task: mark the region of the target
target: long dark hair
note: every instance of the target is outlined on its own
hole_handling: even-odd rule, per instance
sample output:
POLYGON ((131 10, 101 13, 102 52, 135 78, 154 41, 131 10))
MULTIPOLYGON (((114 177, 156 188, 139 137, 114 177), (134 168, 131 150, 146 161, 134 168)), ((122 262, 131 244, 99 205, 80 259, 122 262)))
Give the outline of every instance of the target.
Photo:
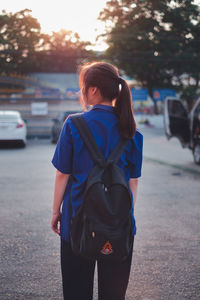
POLYGON ((120 77, 119 78, 119 73, 117 68, 111 64, 103 62, 95 62, 84 64, 80 69, 80 86, 86 96, 88 91, 89 87, 97 87, 101 93, 102 97, 111 102, 116 99, 114 105, 115 111, 119 119, 119 131, 121 136, 127 139, 131 139, 134 135, 136 131, 136 124, 133 111, 130 89, 126 81, 120 77))

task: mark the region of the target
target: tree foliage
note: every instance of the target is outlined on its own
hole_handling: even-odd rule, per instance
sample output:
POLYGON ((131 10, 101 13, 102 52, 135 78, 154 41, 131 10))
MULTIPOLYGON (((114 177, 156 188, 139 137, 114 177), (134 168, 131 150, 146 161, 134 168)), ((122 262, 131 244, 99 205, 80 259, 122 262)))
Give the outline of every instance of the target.
POLYGON ((30 62, 32 53, 39 47, 41 36, 41 30, 40 25, 37 20, 30 15, 30 10, 26 9, 13 14, 11 13, 7 14, 4 11, 0 18, 0 49, 1 53, 0 58, 0 71, 3 72, 8 73, 16 71, 18 72, 22 72, 30 62))
POLYGON ((67 31, 62 29, 58 32, 53 32, 52 35, 46 35, 45 40, 45 44, 44 42, 45 47, 42 51, 36 52, 36 63, 34 69, 35 71, 50 72, 76 72, 77 68, 81 58, 85 56, 89 55, 90 52, 85 49, 89 44, 89 42, 85 42, 81 41, 79 35, 71 31, 67 31))
POLYGON ((100 14, 99 19, 107 23, 106 40, 109 46, 106 55, 113 58, 113 61, 130 76, 134 76, 141 82, 142 86, 147 87, 151 95, 154 88, 175 86, 181 88, 183 85, 183 74, 185 73, 192 77, 196 86, 199 84, 200 66, 200 54, 199 50, 200 42, 200 26, 199 7, 188 0, 176 0, 172 1, 162 0, 137 0, 133 1, 129 0, 112 0, 107 2, 106 7, 100 14))
POLYGON ((80 61, 80 58, 90 54, 91 53, 85 49, 89 43, 81 41, 77 33, 74 33, 70 31, 62 30, 58 32, 54 32, 50 35, 42 33, 39 22, 31 16, 31 11, 27 9, 14 13, 6 13, 4 10, 0 16, 0 73, 4 73, 9 74, 14 72, 17 73, 42 72, 73 72, 77 70, 77 65, 80 61))

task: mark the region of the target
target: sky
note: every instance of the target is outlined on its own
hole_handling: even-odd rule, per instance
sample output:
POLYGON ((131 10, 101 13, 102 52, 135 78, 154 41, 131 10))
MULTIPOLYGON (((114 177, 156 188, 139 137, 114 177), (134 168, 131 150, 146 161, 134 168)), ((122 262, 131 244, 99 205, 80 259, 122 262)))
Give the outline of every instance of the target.
MULTIPOLYGON (((58 0, 54 1, 48 0, 7 0, 5 1, 1 1, 0 7, 0 11, 5 10, 8 12, 16 12, 23 9, 27 8, 32 10, 32 16, 38 19, 38 20, 41 25, 42 31, 46 33, 50 33, 53 31, 58 31, 61 29, 71 30, 78 33, 81 39, 85 41, 89 41, 95 43, 96 36, 104 32, 104 23, 97 20, 99 13, 105 6, 107 0, 58 0)), ((100 40, 93 49, 99 50, 103 50, 106 48, 106 44, 100 40)))
MULTIPOLYGON (((103 33, 104 29, 104 23, 97 20, 98 16, 100 12, 106 5, 107 0, 53 0, 6 0, 1 2, 0 7, 0 13, 3 9, 7 12, 15 12, 27 8, 32 10, 32 16, 37 18, 41 26, 43 32, 48 33, 62 29, 70 30, 79 34, 81 40, 85 41, 89 41, 97 45, 92 48, 95 50, 105 50, 107 46, 101 39, 96 43, 95 39, 97 35, 103 33)), ((199 4, 200 0, 194 0, 194 3, 199 4)))

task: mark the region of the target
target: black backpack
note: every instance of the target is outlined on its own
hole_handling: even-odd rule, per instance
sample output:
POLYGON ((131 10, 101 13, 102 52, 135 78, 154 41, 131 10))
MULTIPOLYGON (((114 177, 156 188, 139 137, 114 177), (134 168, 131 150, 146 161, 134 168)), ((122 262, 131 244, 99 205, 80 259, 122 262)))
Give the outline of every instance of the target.
MULTIPOLYGON (((94 166, 90 172, 87 180, 84 195, 84 199, 83 203, 78 210, 75 217, 71 218, 71 224, 70 235, 72 250, 75 254, 80 255, 89 259, 105 259, 124 260, 130 252, 133 238, 132 225, 132 203, 130 191, 123 172, 117 165, 117 163, 129 140, 120 139, 120 140, 106 161, 96 143, 92 134, 82 116, 77 114, 70 117, 80 134, 94 162, 94 166)), ((71 208, 71 200, 70 205, 71 208)))

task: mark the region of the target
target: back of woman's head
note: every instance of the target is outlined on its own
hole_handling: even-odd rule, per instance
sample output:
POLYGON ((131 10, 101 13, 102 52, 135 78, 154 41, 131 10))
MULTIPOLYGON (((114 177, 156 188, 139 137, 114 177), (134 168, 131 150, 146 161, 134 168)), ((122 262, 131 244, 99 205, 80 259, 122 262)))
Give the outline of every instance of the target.
POLYGON ((133 137, 135 133, 136 129, 136 124, 134 119, 132 103, 130 90, 128 85, 126 81, 119 77, 119 73, 117 68, 111 64, 103 62, 95 62, 91 63, 88 63, 82 66, 80 70, 80 86, 87 99, 88 88, 93 87, 97 87, 103 99, 114 103, 115 111, 119 119, 119 131, 121 136, 129 139, 133 137))

